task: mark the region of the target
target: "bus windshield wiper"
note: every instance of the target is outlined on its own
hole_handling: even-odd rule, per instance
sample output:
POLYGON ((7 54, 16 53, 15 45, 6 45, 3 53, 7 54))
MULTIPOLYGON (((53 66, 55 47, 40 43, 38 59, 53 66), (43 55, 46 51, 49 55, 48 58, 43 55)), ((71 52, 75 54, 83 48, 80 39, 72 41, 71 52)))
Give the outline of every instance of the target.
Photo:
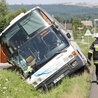
POLYGON ((63 50, 55 52, 52 56, 49 57, 47 54, 46 58, 48 59, 48 62, 50 60, 57 55, 64 52, 67 52, 67 50, 63 50))

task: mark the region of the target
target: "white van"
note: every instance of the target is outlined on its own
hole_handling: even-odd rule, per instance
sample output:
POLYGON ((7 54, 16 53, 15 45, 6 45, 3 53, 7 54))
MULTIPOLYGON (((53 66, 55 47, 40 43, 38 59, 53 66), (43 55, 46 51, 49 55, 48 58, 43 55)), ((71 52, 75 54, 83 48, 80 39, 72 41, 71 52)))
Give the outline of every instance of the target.
POLYGON ((12 20, 10 24, 2 33, 0 37, 1 41, 1 45, 3 50, 7 56, 8 62, 18 67, 21 71, 21 73, 25 78, 28 83, 33 85, 35 88, 46 87, 50 87, 50 86, 55 84, 58 82, 67 75, 71 74, 75 72, 82 67, 87 65, 87 60, 83 53, 82 53, 80 49, 74 40, 72 40, 70 34, 67 32, 66 31, 63 26, 59 23, 52 17, 46 12, 39 7, 36 7, 25 13, 23 13, 18 16, 13 20, 12 20))

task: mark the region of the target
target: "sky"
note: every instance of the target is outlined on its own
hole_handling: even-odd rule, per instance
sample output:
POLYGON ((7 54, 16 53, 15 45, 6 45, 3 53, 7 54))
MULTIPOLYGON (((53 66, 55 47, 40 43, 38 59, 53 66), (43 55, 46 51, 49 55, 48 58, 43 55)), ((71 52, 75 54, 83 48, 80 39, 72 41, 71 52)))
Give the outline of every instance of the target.
POLYGON ((54 4, 59 3, 72 2, 77 2, 75 3, 83 2, 81 3, 85 2, 94 3, 98 3, 98 0, 7 0, 5 1, 9 4, 54 4))

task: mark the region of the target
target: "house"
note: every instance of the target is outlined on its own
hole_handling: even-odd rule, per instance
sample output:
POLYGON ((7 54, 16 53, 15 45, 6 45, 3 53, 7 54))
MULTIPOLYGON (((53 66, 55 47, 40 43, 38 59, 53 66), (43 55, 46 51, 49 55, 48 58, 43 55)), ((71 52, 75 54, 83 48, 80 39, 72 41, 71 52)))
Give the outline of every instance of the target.
POLYGON ((62 24, 65 28, 67 30, 72 30, 72 23, 64 23, 66 24, 62 24))
POLYGON ((84 26, 91 26, 92 28, 93 24, 92 21, 86 21, 88 20, 84 21, 81 21, 81 24, 82 22, 84 26))

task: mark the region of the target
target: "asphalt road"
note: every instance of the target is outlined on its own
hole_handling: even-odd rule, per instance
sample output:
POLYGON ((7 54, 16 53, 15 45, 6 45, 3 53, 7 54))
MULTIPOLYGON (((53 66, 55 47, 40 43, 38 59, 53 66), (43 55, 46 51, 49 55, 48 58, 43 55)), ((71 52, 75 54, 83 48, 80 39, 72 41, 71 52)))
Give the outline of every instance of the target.
POLYGON ((90 98, 98 98, 98 83, 97 85, 96 81, 95 68, 94 69, 94 70, 91 83, 90 98))
POLYGON ((11 64, 7 63, 0 63, 0 69, 8 68, 12 66, 11 64))

